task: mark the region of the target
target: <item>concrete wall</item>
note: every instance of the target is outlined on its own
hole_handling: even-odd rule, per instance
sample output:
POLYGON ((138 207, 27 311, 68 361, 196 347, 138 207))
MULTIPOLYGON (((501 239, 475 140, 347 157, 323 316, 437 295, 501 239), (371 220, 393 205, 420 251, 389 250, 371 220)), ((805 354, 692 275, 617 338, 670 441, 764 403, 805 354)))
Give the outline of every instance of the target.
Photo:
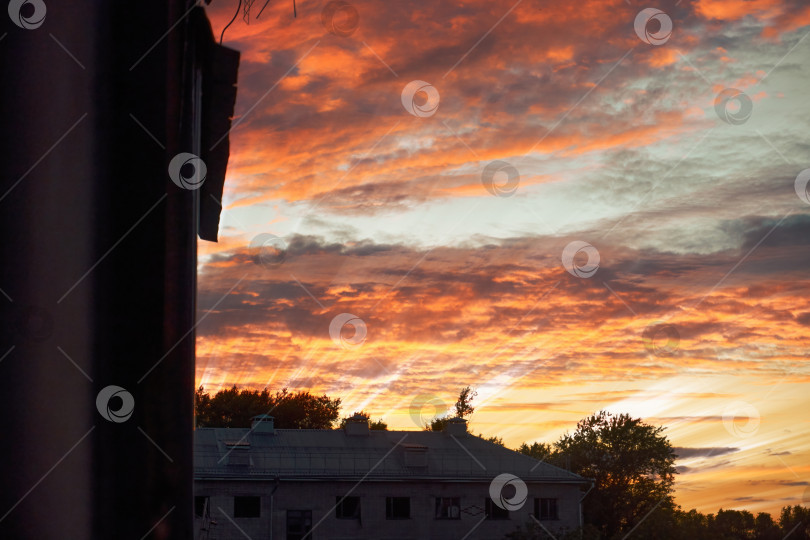
POLYGON ((573 485, 530 484, 527 502, 519 511, 511 512, 509 520, 484 520, 485 501, 488 497, 489 483, 364 482, 348 493, 356 484, 349 482, 281 482, 270 501, 274 482, 254 481, 196 481, 194 494, 210 496, 211 515, 217 522, 208 537, 199 535, 201 520, 197 518, 196 537, 214 540, 245 539, 237 526, 253 539, 286 540, 286 510, 312 510, 313 531, 310 540, 332 539, 417 540, 431 539, 440 540, 467 539, 501 539, 507 533, 531 520, 535 497, 558 497, 559 520, 542 522, 552 531, 576 527, 578 523, 580 490, 573 485), (233 497, 240 495, 261 495, 261 516, 257 518, 233 518, 233 497), (335 518, 335 497, 348 495, 361 497, 361 520, 345 520, 335 518), (407 496, 411 497, 411 518, 406 520, 386 520, 386 497, 407 496), (435 519, 435 497, 460 497, 461 517, 456 520, 435 519))

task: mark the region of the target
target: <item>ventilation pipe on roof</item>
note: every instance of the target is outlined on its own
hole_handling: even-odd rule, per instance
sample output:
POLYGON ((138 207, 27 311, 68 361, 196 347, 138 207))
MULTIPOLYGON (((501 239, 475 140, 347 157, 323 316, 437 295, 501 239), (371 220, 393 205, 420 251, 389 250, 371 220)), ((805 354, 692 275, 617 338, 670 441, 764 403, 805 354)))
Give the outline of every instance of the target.
POLYGON ((367 436, 369 433, 368 419, 364 416, 356 412, 352 417, 346 419, 344 430, 347 436, 367 436))
POLYGON ((274 417, 264 414, 253 416, 252 421, 251 429, 253 433, 259 433, 274 434, 274 417))
POLYGON ((443 430, 446 434, 454 436, 463 436, 467 434, 467 422, 464 418, 456 417, 454 418, 448 419, 443 430))

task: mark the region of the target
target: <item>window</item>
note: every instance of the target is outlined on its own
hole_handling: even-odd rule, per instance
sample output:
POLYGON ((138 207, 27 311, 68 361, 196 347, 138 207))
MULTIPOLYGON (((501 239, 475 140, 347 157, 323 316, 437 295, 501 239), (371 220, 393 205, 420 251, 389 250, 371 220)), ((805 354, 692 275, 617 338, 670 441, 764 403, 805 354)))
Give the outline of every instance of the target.
POLYGON ((437 497, 435 500, 435 519, 460 519, 460 497, 437 497))
POLYGON ((312 512, 309 510, 287 510, 286 517, 286 540, 303 540, 305 536, 307 540, 314 539, 311 533, 312 525, 312 512))
POLYGON ((261 500, 259 496, 234 496, 234 517, 239 518, 256 518, 260 517, 260 502, 261 500))
POLYGON ((540 520, 555 520, 559 519, 558 516, 557 498, 535 498, 534 503, 534 515, 540 520))
POLYGON ((249 444, 237 442, 238 443, 226 443, 226 448, 228 448, 227 455, 227 464, 230 466, 236 466, 240 467, 245 466, 249 466, 250 464, 249 444))
POLYGON ((427 467, 427 447, 423 445, 411 444, 404 444, 405 449, 404 456, 404 462, 406 467, 427 467))
POLYGON ((485 511, 486 519, 491 520, 506 520, 510 519, 510 514, 508 510, 501 507, 494 503, 494 501, 490 498, 485 499, 485 511))
POLYGON ((210 514, 210 501, 208 496, 195 496, 194 501, 194 509, 196 517, 203 517, 207 514, 210 514))
POLYGON ((360 519, 360 497, 354 496, 341 497, 339 495, 336 499, 336 519, 360 519))
POLYGON ((410 519, 410 497, 386 497, 386 519, 410 519))

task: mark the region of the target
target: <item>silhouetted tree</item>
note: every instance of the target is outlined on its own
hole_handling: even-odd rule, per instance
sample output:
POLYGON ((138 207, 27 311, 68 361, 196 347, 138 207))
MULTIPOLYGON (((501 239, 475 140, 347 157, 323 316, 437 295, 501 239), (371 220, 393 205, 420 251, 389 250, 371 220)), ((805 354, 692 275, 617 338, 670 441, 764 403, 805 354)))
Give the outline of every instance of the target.
POLYGON ((710 521, 709 528, 712 536, 718 540, 732 540, 754 538, 754 517, 752 513, 747 511, 729 510, 720 509, 714 519, 710 521))
POLYGON ((755 532, 754 536, 755 540, 781 540, 784 536, 779 527, 775 522, 772 516, 767 513, 761 512, 756 515, 754 527, 755 532))
POLYGON ((241 390, 235 385, 228 389, 221 390, 212 397, 200 385, 195 396, 196 427, 250 427, 252 417, 261 414, 268 414, 274 417, 274 427, 281 429, 329 429, 338 418, 341 400, 330 398, 326 395, 316 396, 307 391, 290 392, 285 388, 271 394, 267 388, 261 391, 245 389, 241 390))
MULTIPOLYGON (((454 407, 455 417, 468 419, 475 409, 472 404, 473 399, 477 396, 477 391, 469 386, 465 386, 460 392, 454 407)), ((451 417, 446 415, 444 416, 437 416, 424 426, 426 431, 443 431, 451 417)), ((476 436, 491 443, 506 447, 505 446, 503 439, 497 436, 487 436, 479 432, 476 436)))
POLYGON ((204 391, 204 387, 201 385, 195 392, 195 425, 201 427, 212 424, 211 413, 212 415, 211 406, 211 396, 204 391))
POLYGON ((455 408, 456 416, 460 418, 466 418, 471 415, 475 410, 471 403, 474 398, 477 397, 477 391, 468 386, 467 386, 461 390, 458 398, 454 406, 455 408))
MULTIPOLYGON (((717 514, 703 514, 695 510, 684 511, 679 508, 669 509, 658 506, 624 536, 632 540, 791 540, 795 538, 802 540, 810 539, 810 509, 796 506, 783 508, 778 525, 768 513, 760 513, 755 517, 750 512, 743 510, 719 510, 717 514)), ((510 540, 547 540, 551 537, 535 523, 529 522, 504 537, 510 540)), ((598 529, 587 523, 584 528, 571 531, 561 531, 556 536, 558 540, 582 538, 586 540, 600 540, 604 538, 598 529)))
POLYGON ((518 452, 542 461, 547 461, 552 457, 553 449, 550 444, 534 442, 530 445, 524 442, 517 450, 518 452))
POLYGON ((782 509, 779 520, 779 524, 784 535, 790 534, 790 540, 810 540, 810 508, 806 508, 801 506, 787 506, 782 509))
MULTIPOLYGON (((603 539, 620 538, 632 531, 630 538, 664 540, 780 540, 790 534, 790 539, 810 540, 810 509, 798 506, 783 508, 778 525, 769 513, 760 513, 756 516, 745 510, 719 510, 717 514, 703 514, 695 510, 684 511, 674 506, 671 496, 674 473, 671 449, 662 434, 663 429, 647 425, 626 415, 613 417, 606 413, 599 413, 579 423, 575 434, 565 436, 553 445, 542 443, 522 444, 516 451, 598 480, 595 488, 583 502, 587 522, 598 527, 603 539), (610 515, 618 518, 611 523, 610 515)), ((507 537, 512 539, 549 538, 539 528, 526 527, 507 537)))
POLYGON ((679 532, 678 539, 691 540, 711 540, 709 530, 709 517, 693 509, 686 512, 679 509, 674 512, 675 522, 676 524, 674 528, 679 532))
POLYGON ((450 417, 441 417, 437 416, 425 425, 425 431, 434 431, 439 432, 444 430, 450 417))
POLYGON ((673 510, 673 484, 676 471, 674 465, 675 457, 668 439, 662 433, 665 428, 652 426, 626 414, 615 415, 602 411, 580 421, 574 433, 563 435, 555 445, 554 459, 563 459, 570 464, 570 471, 595 480, 595 487, 583 502, 584 514, 587 521, 599 527, 605 538, 621 537, 639 523, 645 515, 658 508, 673 510))
MULTIPOLYGON (((468 418, 475 410, 471 403, 473 399, 477 396, 477 391, 466 385, 460 392, 457 400, 454 406, 455 412, 455 416, 459 418, 468 418)), ((425 430, 430 431, 443 431, 450 417, 446 415, 438 415, 425 425, 425 430)))

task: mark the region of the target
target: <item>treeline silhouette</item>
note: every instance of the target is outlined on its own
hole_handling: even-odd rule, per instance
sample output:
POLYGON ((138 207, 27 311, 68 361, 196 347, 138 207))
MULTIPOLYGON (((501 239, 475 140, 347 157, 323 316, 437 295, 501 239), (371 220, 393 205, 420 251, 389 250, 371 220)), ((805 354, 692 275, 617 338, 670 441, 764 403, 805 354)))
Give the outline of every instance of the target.
MULTIPOLYGON (((810 508, 796 505, 783 507, 779 516, 776 520, 768 513, 762 512, 756 514, 743 510, 720 510, 715 514, 704 514, 694 510, 685 511, 680 508, 656 508, 642 521, 625 533, 619 533, 607 538, 600 532, 599 523, 587 523, 584 528, 571 531, 556 536, 557 540, 615 540, 619 539, 638 540, 810 540, 810 508)), ((528 523, 505 537, 510 540, 545 540, 552 538, 535 523, 528 523)))
MULTIPOLYGON (((552 444, 536 442, 521 444, 516 451, 576 473, 593 481, 593 487, 583 498, 584 528, 556 534, 557 540, 615 540, 627 538, 665 540, 810 540, 810 508, 786 505, 776 519, 764 511, 757 514, 742 510, 720 510, 715 514, 704 514, 694 510, 685 511, 674 502, 675 462, 677 458, 662 426, 654 426, 624 413, 617 415, 600 411, 578 422, 574 433, 566 433, 552 444)), ((267 413, 275 418, 275 427, 282 429, 329 429, 342 427, 348 418, 339 419, 341 400, 304 391, 290 392, 285 388, 279 391, 240 389, 235 385, 211 395, 200 385, 195 396, 196 427, 250 427, 253 416, 267 413)), ((469 419, 475 410, 472 403, 477 394, 470 386, 461 389, 453 409, 425 423, 424 430, 440 431, 452 415, 469 419)), ((530 520, 505 537, 511 540, 527 540, 553 538, 538 524, 530 520)), ((381 419, 372 421, 368 412, 358 411, 369 423, 371 429, 387 430, 387 424, 381 419)), ((501 437, 478 435, 486 440, 504 446, 501 437)))
POLYGON ((708 540, 712 539, 725 540, 750 539, 755 540, 810 540, 810 509, 798 505, 783 507, 777 521, 769 514, 762 512, 755 515, 748 511, 728 510, 719 510, 717 514, 704 515, 694 510, 686 512, 679 510, 670 515, 662 515, 658 524, 663 527, 672 527, 673 534, 658 536, 664 540, 708 540))
POLYGON ((331 398, 325 395, 316 396, 307 391, 290 392, 285 388, 272 393, 266 387, 263 391, 240 389, 235 385, 228 389, 221 390, 212 396, 204 391, 204 387, 200 385, 195 394, 195 427, 250 427, 252 418, 257 415, 268 414, 274 417, 274 426, 280 429, 330 429, 339 416, 341 400, 331 398))
MULTIPOLYGON (((314 395, 307 391, 290 392, 287 388, 271 393, 268 389, 260 390, 240 389, 235 385, 228 389, 221 390, 212 396, 201 385, 195 392, 195 427, 215 427, 250 428, 252 417, 263 414, 274 416, 274 427, 281 429, 330 429, 338 421, 341 402, 339 398, 333 399, 326 395, 314 395)), ((367 418, 371 430, 386 430, 388 425, 381 419, 372 420, 366 411, 359 411, 355 413, 367 418)), ((336 427, 342 428, 348 418, 342 418, 336 427)))

